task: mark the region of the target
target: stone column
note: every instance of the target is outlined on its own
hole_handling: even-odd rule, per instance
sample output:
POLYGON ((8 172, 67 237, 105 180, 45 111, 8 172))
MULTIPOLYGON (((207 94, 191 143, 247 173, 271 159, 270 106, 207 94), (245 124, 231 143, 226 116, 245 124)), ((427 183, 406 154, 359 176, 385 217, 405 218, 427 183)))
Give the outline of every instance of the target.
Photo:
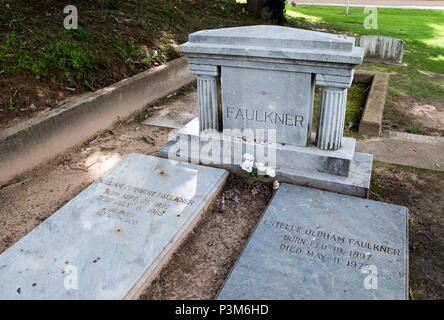
POLYGON ((198 76, 197 82, 198 84, 198 95, 199 115, 200 131, 209 130, 214 130, 219 131, 218 100, 218 79, 213 76, 198 76))
POLYGON ((190 71, 197 75, 198 101, 199 125, 200 131, 211 130, 220 131, 220 126, 219 111, 220 99, 219 86, 220 88, 219 71, 217 66, 203 65, 196 65, 190 64, 190 71))
POLYGON ((317 133, 316 136, 316 144, 320 149, 327 150, 338 150, 341 146, 344 129, 345 114, 347 95, 347 88, 327 87, 322 87, 320 102, 317 133))

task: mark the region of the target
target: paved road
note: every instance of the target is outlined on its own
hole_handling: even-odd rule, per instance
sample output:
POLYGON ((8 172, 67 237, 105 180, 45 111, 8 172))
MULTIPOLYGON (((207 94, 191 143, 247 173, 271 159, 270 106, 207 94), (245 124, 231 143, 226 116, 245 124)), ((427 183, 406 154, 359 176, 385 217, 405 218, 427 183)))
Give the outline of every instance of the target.
MULTIPOLYGON (((403 8, 429 9, 444 10, 444 1, 426 0, 350 0, 350 6, 373 6, 380 7, 403 8)), ((313 4, 336 5, 345 5, 347 0, 286 0, 290 3, 294 1, 294 2, 298 4, 313 4)))

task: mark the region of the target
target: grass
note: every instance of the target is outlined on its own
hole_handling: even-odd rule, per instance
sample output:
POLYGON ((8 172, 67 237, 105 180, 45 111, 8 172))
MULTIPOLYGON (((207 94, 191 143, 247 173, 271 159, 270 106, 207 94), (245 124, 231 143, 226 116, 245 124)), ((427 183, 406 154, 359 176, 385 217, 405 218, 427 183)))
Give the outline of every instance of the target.
MULTIPOLYGON (((231 19, 221 19, 220 15, 202 16, 202 9, 206 8, 209 12, 222 11, 225 16, 234 13, 233 3, 229 1, 218 1, 214 5, 203 4, 207 1, 193 1, 188 4, 181 4, 173 0, 109 1, 112 5, 103 7, 87 3, 86 1, 70 1, 79 8, 79 30, 66 30, 60 25, 64 17, 62 4, 53 4, 48 0, 41 15, 35 15, 33 5, 27 6, 24 3, 2 0, 0 4, 3 8, 1 16, 3 40, 0 44, 0 57, 2 74, 14 76, 19 73, 25 73, 51 80, 56 83, 68 86, 79 85, 93 90, 92 78, 99 69, 104 70, 110 67, 117 60, 123 64, 141 64, 144 68, 161 63, 178 55, 177 44, 186 41, 188 33, 204 28, 214 28, 242 24, 245 15, 239 14, 231 19)), ((40 5, 45 5, 43 0, 40 5)))
POLYGON ((298 5, 294 8, 287 4, 287 18, 290 26, 295 25, 303 28, 308 23, 310 27, 324 31, 346 34, 351 36, 370 35, 384 35, 399 38, 405 41, 407 51, 404 55, 403 62, 407 64, 405 67, 372 63, 365 62, 360 68, 370 70, 387 72, 391 73, 385 115, 386 121, 400 116, 392 111, 392 107, 400 103, 420 103, 431 104, 440 109, 444 110, 444 11, 434 10, 423 10, 379 8, 377 12, 378 16, 378 29, 366 29, 363 24, 366 16, 362 7, 349 7, 350 15, 345 17, 345 8, 336 6, 298 5))
MULTIPOLYGON (((267 23, 245 10, 245 1, 238 3, 234 0, 128 0, 106 0, 96 1, 74 0, 69 3, 77 6, 79 14, 79 30, 64 30, 63 25, 65 1, 46 1, 0 0, 0 131, 3 124, 39 111, 55 107, 63 100, 72 95, 105 87, 115 82, 171 60, 179 56, 178 45, 186 41, 188 34, 198 30, 267 23)), ((361 25, 364 19, 363 8, 350 7, 350 16, 344 16, 344 7, 298 5, 294 8, 287 6, 287 25, 293 27, 343 33, 355 36, 366 34, 383 34, 405 39, 408 51, 404 59, 408 66, 403 67, 364 63, 362 68, 390 72, 391 76, 385 119, 393 120, 401 117, 390 106, 409 101, 433 104, 439 108, 444 108, 444 27, 442 23, 444 16, 443 11, 386 9, 378 9, 378 30, 367 30, 361 25)), ((406 127, 417 131, 418 125, 409 123, 406 119, 406 127)), ((354 119, 347 118, 346 123, 350 122, 357 123, 354 119)), ((425 132, 429 132, 429 128, 423 128, 425 132)))
POLYGON ((2 123, 21 118, 40 110, 56 107, 58 103, 71 95, 102 88, 122 79, 159 65, 180 56, 178 45, 186 41, 189 34, 197 30, 266 23, 247 12, 233 0, 188 0, 184 1, 170 0, 106 0, 96 1, 74 0, 69 3, 77 7, 79 14, 79 28, 68 30, 63 28, 65 2, 60 0, 25 1, 21 0, 0 0, 0 131, 2 123))
MULTIPOLYGON (((348 90, 347 96, 346 111, 345 119, 344 124, 344 136, 352 136, 356 138, 360 137, 358 133, 359 125, 362 114, 368 94, 369 88, 369 84, 359 83, 353 83, 351 87, 348 90)), ((315 96, 313 114, 313 131, 317 126, 317 120, 319 112, 320 94, 321 91, 319 87, 317 87, 315 92, 315 96)))

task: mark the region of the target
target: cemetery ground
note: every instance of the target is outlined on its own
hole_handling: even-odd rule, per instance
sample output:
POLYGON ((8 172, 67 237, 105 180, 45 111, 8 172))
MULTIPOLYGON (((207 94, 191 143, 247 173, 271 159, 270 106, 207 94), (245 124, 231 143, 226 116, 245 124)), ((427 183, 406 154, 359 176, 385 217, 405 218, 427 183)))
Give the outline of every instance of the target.
MULTIPOLYGON (((156 1, 146 7, 135 5, 140 1, 110 1, 111 7, 83 7, 83 1, 77 4, 89 14, 84 18, 80 15, 80 28, 75 33, 62 28, 63 4, 55 2, 59 9, 49 12, 43 1, 36 4, 41 10, 30 20, 13 8, 21 1, 8 3, 10 11, 1 11, 0 30, 4 40, 0 45, 0 130, 60 105, 62 100, 75 97, 83 92, 100 88, 177 57, 177 44, 184 42, 190 32, 202 29, 266 23, 241 10, 234 1, 156 1)), ((287 7, 288 26, 352 35, 377 34, 394 36, 405 40, 408 51, 404 56, 405 66, 392 66, 375 63, 363 63, 362 69, 390 72, 391 76, 384 117, 385 128, 425 135, 444 135, 444 76, 442 11, 379 9, 379 30, 366 30, 363 26, 363 8, 350 8, 351 15, 345 18, 342 7, 298 6, 294 8, 287 7)), ((174 135, 171 129, 142 125, 142 121, 159 109, 195 89, 191 86, 183 89, 130 118, 119 122, 98 136, 15 178, 0 188, 0 253, 7 249, 132 152, 152 155, 174 135)), ((213 299, 220 288, 273 194, 271 184, 267 181, 232 174, 214 202, 203 215, 202 219, 139 299, 213 299)), ((409 210, 409 269, 411 299, 444 299, 444 204, 442 200, 444 185, 444 172, 390 164, 374 161, 370 194, 371 199, 406 206, 409 210)), ((355 86, 349 97, 359 106, 368 89, 355 86)), ((361 139, 356 133, 356 119, 346 133, 361 139)), ((348 107, 348 116, 357 117, 348 107)))
MULTIPOLYGON (((130 118, 122 121, 96 137, 23 174, 0 188, 0 215, 2 219, 0 226, 0 253, 7 249, 128 155, 133 152, 155 156, 157 151, 173 134, 171 129, 140 124, 148 115, 152 116, 159 110, 195 90, 193 85, 184 88, 169 97, 165 98, 130 118)), ((185 240, 149 287, 140 295, 140 299, 211 299, 215 297, 273 194, 272 185, 262 178, 254 179, 245 176, 232 174, 212 205, 204 213, 202 219, 185 240)), ((444 255, 444 205, 442 201, 442 191, 444 187, 444 172, 389 164, 374 161, 370 198, 408 207, 410 219, 409 241, 410 251, 410 299, 444 299, 444 255)))
MULTIPOLYGON (((137 0, 127 1, 114 0, 93 2, 71 1, 79 10, 79 30, 64 30, 62 23, 64 18, 62 1, 42 1, 29 3, 22 1, 3 1, 0 17, 0 131, 32 117, 44 113, 85 92, 99 89, 180 56, 177 46, 187 40, 187 35, 197 30, 267 23, 245 10, 245 1, 224 0, 212 1, 137 0)), ((365 16, 362 8, 351 7, 349 16, 345 16, 343 7, 298 5, 294 8, 287 4, 286 10, 287 26, 356 36, 371 34, 388 35, 406 40, 407 51, 404 56, 405 66, 392 66, 367 62, 358 68, 391 73, 384 118, 384 128, 426 135, 443 135, 444 93, 444 59, 441 53, 444 47, 443 10, 378 9, 378 29, 365 29, 363 23, 365 16)))

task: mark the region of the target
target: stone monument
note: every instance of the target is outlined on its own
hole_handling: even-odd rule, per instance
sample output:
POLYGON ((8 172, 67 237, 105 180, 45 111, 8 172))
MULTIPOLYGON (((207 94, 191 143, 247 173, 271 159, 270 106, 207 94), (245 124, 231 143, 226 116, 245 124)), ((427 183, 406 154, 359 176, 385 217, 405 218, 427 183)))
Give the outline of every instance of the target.
POLYGON ((245 153, 253 154, 256 159, 275 167, 278 179, 298 184, 309 184, 314 187, 367 198, 373 158, 370 154, 355 153, 355 139, 343 137, 347 91, 353 80, 354 67, 362 62, 365 49, 354 46, 355 38, 278 26, 252 26, 200 31, 189 35, 189 42, 181 45, 179 49, 188 56, 190 72, 197 75, 199 116, 178 132, 177 138, 166 145, 159 151, 160 156, 234 169, 241 164, 245 153), (321 87, 320 107, 317 133, 312 133, 314 94, 316 85, 321 87))

